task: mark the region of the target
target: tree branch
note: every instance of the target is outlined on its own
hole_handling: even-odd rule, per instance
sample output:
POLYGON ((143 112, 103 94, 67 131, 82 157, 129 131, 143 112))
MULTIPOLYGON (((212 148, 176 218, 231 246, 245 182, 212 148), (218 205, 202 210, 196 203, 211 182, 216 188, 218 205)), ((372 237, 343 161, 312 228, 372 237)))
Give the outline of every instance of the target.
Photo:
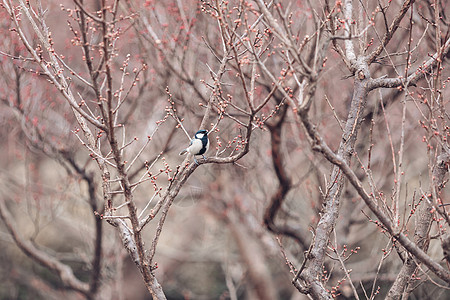
POLYGON ((13 218, 7 208, 3 199, 0 199, 0 216, 4 223, 9 233, 10 233, 16 244, 25 254, 41 265, 58 275, 58 276, 66 287, 81 293, 89 299, 91 298, 90 288, 88 284, 81 281, 74 276, 72 268, 56 259, 43 251, 38 249, 29 241, 22 238, 15 228, 17 227, 14 223, 13 218))

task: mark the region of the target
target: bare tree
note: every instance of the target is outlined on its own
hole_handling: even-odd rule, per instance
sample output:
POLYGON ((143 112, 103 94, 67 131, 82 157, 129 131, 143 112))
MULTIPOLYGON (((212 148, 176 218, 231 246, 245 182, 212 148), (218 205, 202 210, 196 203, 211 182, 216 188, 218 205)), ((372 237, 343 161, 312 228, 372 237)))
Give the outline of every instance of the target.
MULTIPOLYGON (((446 249, 449 220, 445 200, 445 184, 449 163, 447 93, 450 38, 445 1, 326 1, 315 3, 308 1, 95 1, 72 0, 65 3, 3 0, 1 14, 3 39, 0 48, 3 58, 0 97, 4 104, 5 140, 26 153, 25 167, 28 173, 26 182, 2 174, 5 190, 0 200, 0 214, 8 234, 23 253, 58 276, 63 286, 88 299, 124 296, 123 248, 134 263, 148 292, 156 299, 170 298, 169 283, 183 274, 183 263, 205 259, 220 265, 225 288, 212 297, 273 299, 285 294, 303 294, 317 300, 340 297, 398 299, 429 292, 425 287, 444 295, 450 283, 450 272, 441 249, 446 249), (54 185, 55 175, 39 165, 53 160, 64 175, 55 181, 72 183, 71 189, 53 194, 60 199, 78 190, 89 206, 91 249, 83 256, 90 280, 81 277, 74 266, 39 245, 42 218, 57 226, 58 218, 70 225, 67 200, 58 212, 58 205, 41 206, 52 199, 50 188, 40 193, 40 184, 54 185), (180 157, 178 153, 198 129, 206 129, 212 145, 206 158, 180 157), (34 234, 28 239, 19 224, 21 205, 11 187, 26 187, 16 195, 26 200, 34 234), (199 248, 197 227, 202 221, 207 230, 217 227, 218 232, 208 245, 225 243, 223 247, 199 248), (171 236, 182 251, 171 261, 164 235, 171 236), (173 215, 194 216, 197 225, 183 226, 173 215), (189 197, 195 201, 193 210, 176 207, 189 197), (121 242, 121 247, 114 243, 116 236, 121 242)), ((11 154, 5 145, 5 170, 18 175, 20 162, 6 164, 11 154)), ((193 298, 202 298, 188 287, 178 289, 193 298)), ((190 270, 191 281, 202 277, 190 270)), ((77 217, 74 224, 85 224, 77 217)))

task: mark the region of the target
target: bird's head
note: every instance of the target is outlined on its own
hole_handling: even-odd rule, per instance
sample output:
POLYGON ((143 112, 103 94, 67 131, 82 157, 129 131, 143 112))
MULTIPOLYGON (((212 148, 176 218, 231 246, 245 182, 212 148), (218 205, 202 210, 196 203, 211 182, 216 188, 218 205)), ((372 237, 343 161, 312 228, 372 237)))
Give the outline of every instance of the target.
POLYGON ((208 134, 208 131, 206 130, 200 130, 196 132, 195 137, 197 139, 201 139, 208 134))

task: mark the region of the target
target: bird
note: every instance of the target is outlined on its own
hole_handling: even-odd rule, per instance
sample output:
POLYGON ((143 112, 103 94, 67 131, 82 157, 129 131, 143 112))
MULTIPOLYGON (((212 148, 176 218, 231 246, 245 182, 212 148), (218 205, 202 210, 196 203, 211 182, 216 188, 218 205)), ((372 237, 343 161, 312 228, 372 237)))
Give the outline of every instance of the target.
POLYGON ((203 129, 196 132, 193 139, 190 142, 189 146, 181 151, 178 155, 183 155, 187 153, 188 152, 194 155, 194 161, 198 164, 197 160, 196 160, 195 156, 200 155, 205 159, 207 158, 203 155, 209 150, 209 146, 208 131, 203 129))

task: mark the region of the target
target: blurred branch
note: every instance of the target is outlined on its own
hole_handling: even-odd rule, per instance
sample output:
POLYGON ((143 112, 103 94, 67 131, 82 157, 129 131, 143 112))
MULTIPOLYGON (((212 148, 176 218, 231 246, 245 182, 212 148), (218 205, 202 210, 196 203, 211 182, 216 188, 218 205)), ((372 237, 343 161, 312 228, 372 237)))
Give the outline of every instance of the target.
POLYGON ((269 300, 278 299, 276 287, 271 277, 271 273, 268 268, 266 259, 265 259, 262 246, 258 244, 259 239, 257 239, 249 233, 247 228, 238 226, 239 222, 231 211, 226 217, 226 223, 234 238, 239 249, 239 252, 249 275, 249 280, 259 300, 269 300))
POLYGON ((37 249, 31 242, 22 238, 16 230, 17 226, 14 222, 12 216, 7 208, 3 199, 0 199, 0 215, 8 231, 11 235, 18 247, 28 256, 57 275, 66 287, 79 292, 83 294, 87 299, 91 299, 93 295, 92 295, 88 284, 81 281, 74 276, 72 268, 69 266, 60 262, 60 261, 41 250, 37 249))
MULTIPOLYGON (((51 142, 45 139, 45 135, 38 126, 32 126, 29 121, 29 117, 22 108, 11 103, 9 103, 18 123, 22 124, 21 128, 28 142, 27 144, 33 147, 59 163, 70 173, 74 172, 82 178, 88 185, 89 203, 93 213, 97 213, 98 207, 95 184, 92 174, 88 173, 86 169, 80 166, 75 160, 72 154, 65 150, 59 148, 51 142)), ((89 287, 89 297, 93 297, 97 292, 101 278, 101 266, 102 256, 101 252, 102 246, 102 221, 99 217, 95 216, 95 229, 96 233, 94 239, 95 248, 92 263, 92 272, 89 287)), ((20 76, 16 76, 16 91, 17 103, 21 102, 20 90, 21 86, 20 81, 20 76)))
POLYGON ((274 122, 266 124, 271 134, 272 160, 276 175, 278 179, 279 183, 277 190, 272 196, 270 201, 265 210, 263 218, 264 223, 267 229, 278 235, 279 234, 288 236, 294 239, 299 244, 302 249, 307 249, 308 247, 303 232, 298 228, 294 228, 288 225, 275 225, 275 218, 292 186, 291 179, 287 173, 281 151, 281 140, 282 129, 288 108, 286 105, 281 106, 279 114, 275 118, 274 122))

